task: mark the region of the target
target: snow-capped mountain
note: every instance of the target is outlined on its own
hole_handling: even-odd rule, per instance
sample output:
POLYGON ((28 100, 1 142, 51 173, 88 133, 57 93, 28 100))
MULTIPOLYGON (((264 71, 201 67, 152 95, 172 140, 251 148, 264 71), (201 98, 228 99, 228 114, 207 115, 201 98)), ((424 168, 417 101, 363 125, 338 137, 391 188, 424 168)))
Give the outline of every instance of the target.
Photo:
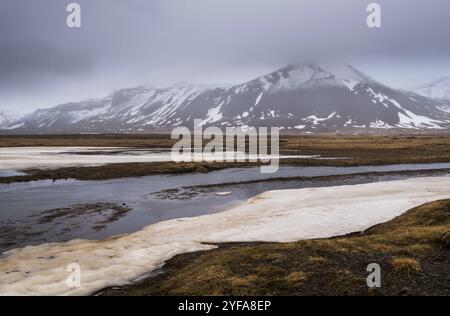
POLYGON ((432 98, 450 100, 450 77, 443 77, 423 86, 416 90, 415 92, 420 95, 432 98))
POLYGON ((185 126, 193 129, 193 119, 201 119, 204 126, 277 126, 285 130, 308 132, 339 131, 358 128, 397 128, 420 129, 441 129, 450 127, 450 101, 432 99, 414 93, 392 89, 372 79, 349 65, 337 65, 302 64, 286 66, 271 73, 242 84, 229 87, 219 86, 178 85, 167 88, 140 87, 115 91, 105 98, 74 103, 63 104, 52 108, 38 110, 12 123, 9 128, 16 132, 44 133, 133 132, 141 132, 168 131, 177 126, 185 126))

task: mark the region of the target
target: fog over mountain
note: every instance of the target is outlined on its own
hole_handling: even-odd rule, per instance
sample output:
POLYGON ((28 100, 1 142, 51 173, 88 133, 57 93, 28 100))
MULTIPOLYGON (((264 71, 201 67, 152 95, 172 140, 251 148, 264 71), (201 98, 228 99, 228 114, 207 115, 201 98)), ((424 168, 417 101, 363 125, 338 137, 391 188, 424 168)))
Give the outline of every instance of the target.
POLYGON ((420 95, 433 98, 440 99, 450 100, 450 77, 443 77, 426 84, 414 91, 420 95))
POLYGON ((0 111, 0 129, 3 125, 4 126, 8 125, 9 121, 9 117, 4 113, 0 111))

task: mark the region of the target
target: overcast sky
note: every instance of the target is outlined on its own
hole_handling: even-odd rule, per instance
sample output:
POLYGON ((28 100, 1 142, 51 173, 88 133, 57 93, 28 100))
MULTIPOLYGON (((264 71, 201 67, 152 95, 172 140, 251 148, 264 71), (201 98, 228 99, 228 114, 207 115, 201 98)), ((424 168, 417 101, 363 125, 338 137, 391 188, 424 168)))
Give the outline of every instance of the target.
POLYGON ((450 73, 450 0, 384 0, 376 1, 354 0, 80 0, 82 25, 80 29, 66 27, 66 5, 75 1, 55 0, 0 0, 0 109, 24 112, 40 107, 46 107, 69 101, 76 101, 92 97, 102 97, 115 89, 139 85, 163 86, 179 82, 208 83, 237 83, 246 81, 292 62, 314 61, 349 62, 375 79, 398 88, 408 89, 450 73), (366 25, 366 5, 371 2, 378 2, 382 9, 382 29, 369 29, 366 25))

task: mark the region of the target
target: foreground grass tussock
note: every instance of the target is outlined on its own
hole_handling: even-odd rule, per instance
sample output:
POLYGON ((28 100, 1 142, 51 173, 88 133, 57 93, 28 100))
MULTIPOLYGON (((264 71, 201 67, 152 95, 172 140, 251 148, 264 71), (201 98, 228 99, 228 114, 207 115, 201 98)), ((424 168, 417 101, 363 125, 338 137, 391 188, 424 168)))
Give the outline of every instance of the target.
POLYGON ((409 258, 405 258, 401 257, 403 258, 394 258, 392 261, 393 270, 395 274, 402 276, 406 276, 410 278, 411 278, 417 275, 421 272, 421 265, 419 261, 415 259, 409 258))

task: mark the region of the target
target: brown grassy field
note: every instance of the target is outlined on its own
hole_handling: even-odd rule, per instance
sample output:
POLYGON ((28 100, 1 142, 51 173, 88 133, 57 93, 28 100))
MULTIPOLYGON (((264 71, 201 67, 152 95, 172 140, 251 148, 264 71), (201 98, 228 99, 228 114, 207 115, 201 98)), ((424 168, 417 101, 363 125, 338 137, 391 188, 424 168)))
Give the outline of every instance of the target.
POLYGON ((160 134, 137 135, 113 134, 98 135, 94 134, 90 135, 82 134, 76 134, 72 135, 68 134, 69 135, 0 135, 0 147, 36 146, 84 146, 127 147, 141 147, 150 148, 172 146, 177 140, 170 140, 170 135, 160 134))
POLYGON ((161 273, 138 284, 101 291, 101 295, 450 295, 450 199, 427 204, 413 209, 389 222, 375 226, 365 232, 331 239, 311 240, 280 244, 270 243, 225 244, 214 250, 179 255, 168 261, 161 273), (369 263, 378 263, 381 267, 381 288, 367 288, 366 279, 369 273, 365 269, 369 263))
MULTIPOLYGON (((346 136, 323 135, 319 136, 280 136, 280 152, 287 154, 318 155, 330 158, 338 158, 329 160, 303 159, 281 160, 281 165, 308 166, 349 166, 391 164, 398 163, 419 163, 450 162, 450 135, 410 135, 388 136, 346 136)), ((1 178, 0 182, 4 183, 45 179, 57 179, 74 178, 82 180, 88 180, 107 179, 168 173, 205 172, 232 167, 246 167, 256 165, 251 163, 181 163, 165 162, 163 163, 124 163, 90 167, 67 167, 54 170, 27 170, 28 175, 1 178)), ((158 135, 65 135, 43 136, 0 136, 0 147, 21 146, 97 146, 155 148, 170 148, 177 140, 170 140, 170 135, 158 135)))

